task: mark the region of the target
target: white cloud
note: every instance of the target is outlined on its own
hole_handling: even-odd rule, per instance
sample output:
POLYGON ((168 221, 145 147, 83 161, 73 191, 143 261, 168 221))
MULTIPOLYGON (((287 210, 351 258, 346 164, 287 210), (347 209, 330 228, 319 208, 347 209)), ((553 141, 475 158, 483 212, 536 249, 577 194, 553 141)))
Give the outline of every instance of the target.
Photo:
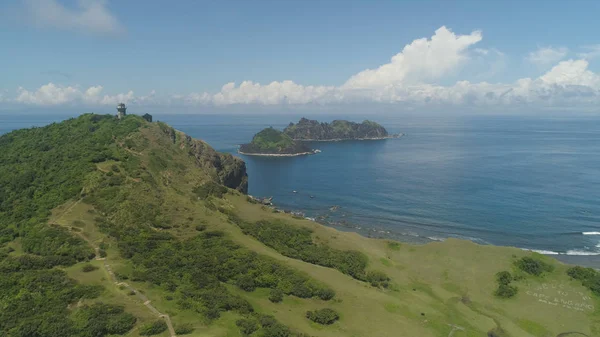
POLYGON ((106 0, 77 0, 77 6, 73 8, 69 8, 55 0, 24 0, 25 8, 28 15, 35 24, 47 27, 52 27, 56 28, 107 34, 117 33, 124 30, 114 15, 108 10, 106 0))
POLYGON ((600 103, 600 76, 589 69, 589 61, 585 59, 560 61, 539 77, 519 79, 511 83, 490 83, 476 76, 473 81, 460 80, 451 85, 442 85, 438 82, 454 74, 459 68, 468 66, 469 70, 484 73, 497 71, 504 68, 504 54, 494 48, 469 50, 471 46, 481 40, 481 33, 477 31, 467 35, 457 35, 442 26, 430 39, 418 39, 407 45, 390 62, 372 70, 365 70, 351 77, 341 86, 301 85, 289 80, 272 82, 266 85, 247 80, 237 85, 232 82, 223 85, 220 91, 215 93, 202 92, 174 95, 168 98, 158 96, 154 90, 146 96, 136 96, 133 91, 112 95, 104 94, 103 86, 94 86, 84 89, 74 86, 65 86, 49 83, 31 91, 19 87, 16 99, 3 98, 5 101, 41 105, 75 104, 100 105, 114 105, 120 102, 142 105, 183 105, 202 106, 259 105, 267 106, 280 105, 321 105, 367 103, 399 104, 404 107, 438 105, 445 106, 497 106, 504 107, 528 105, 545 107, 596 106, 600 103), (483 65, 488 65, 487 69, 479 70, 483 65))
POLYGON ((124 94, 108 95, 102 95, 103 86, 93 86, 83 90, 76 86, 63 86, 52 83, 48 83, 33 91, 26 90, 20 86, 17 90, 17 95, 14 101, 18 103, 33 105, 49 106, 53 105, 70 104, 103 105, 115 105, 121 102, 126 103, 144 103, 148 102, 154 98, 156 92, 152 91, 148 96, 135 97, 133 90, 124 94))
POLYGON ((375 69, 368 69, 353 76, 342 86, 346 88, 358 89, 382 87, 392 85, 400 85, 408 83, 420 83, 432 80, 436 80, 449 72, 454 70, 469 58, 466 51, 469 47, 482 40, 482 35, 480 31, 475 31, 468 35, 457 35, 442 25, 430 39, 424 38, 418 39, 405 46, 401 52, 393 56, 390 62, 375 69))
POLYGON ((530 52, 526 58, 527 61, 538 66, 543 67, 549 66, 563 59, 568 54, 568 49, 564 47, 559 48, 547 47, 540 47, 535 52, 530 52))
POLYGON ((541 77, 540 80, 546 84, 553 84, 565 86, 566 85, 571 85, 586 86, 596 88, 600 87, 600 77, 588 69, 588 61, 584 60, 570 60, 566 61, 562 61, 541 77))

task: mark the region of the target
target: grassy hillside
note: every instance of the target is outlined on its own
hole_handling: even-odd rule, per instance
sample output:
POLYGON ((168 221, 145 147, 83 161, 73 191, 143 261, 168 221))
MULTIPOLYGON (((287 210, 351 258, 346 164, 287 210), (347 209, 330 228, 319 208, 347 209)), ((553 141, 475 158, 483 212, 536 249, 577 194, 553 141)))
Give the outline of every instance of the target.
POLYGON ((87 115, 43 128, 17 131, 0 137, 0 243, 0 331, 8 336, 104 336, 113 335, 266 336, 461 336, 566 337, 570 331, 592 336, 600 336, 600 275, 596 271, 566 266, 550 258, 516 249, 481 245, 455 239, 421 246, 366 238, 293 217, 253 202, 244 195, 246 183, 243 162, 214 152, 207 144, 194 140, 164 124, 149 123, 134 115, 120 121, 110 116, 87 115))

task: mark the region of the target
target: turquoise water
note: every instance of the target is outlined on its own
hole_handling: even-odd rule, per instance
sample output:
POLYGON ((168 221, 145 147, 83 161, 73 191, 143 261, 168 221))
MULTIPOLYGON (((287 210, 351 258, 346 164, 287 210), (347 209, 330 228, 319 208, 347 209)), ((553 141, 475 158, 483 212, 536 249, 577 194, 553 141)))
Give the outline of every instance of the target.
MULTIPOLYGON (((600 118, 483 117, 368 116, 382 124, 391 132, 405 132, 405 137, 390 140, 323 143, 313 143, 312 147, 323 151, 317 155, 289 158, 243 157, 247 164, 249 177, 249 193, 256 196, 272 196, 277 207, 302 212, 306 215, 342 229, 356 231, 373 237, 392 237, 407 241, 424 242, 452 237, 469 239, 481 243, 512 246, 568 255, 585 255, 588 259, 600 254, 600 118), (329 210, 334 205, 340 206, 336 211, 329 210)), ((218 150, 235 153, 237 145, 250 140, 253 134, 266 126, 283 127, 301 116, 154 115, 154 118, 166 122, 196 138, 203 139, 218 150)), ((65 115, 39 116, 0 116, 0 134, 16 128, 45 124, 63 119, 65 115)), ((361 121, 356 116, 307 116, 329 121, 335 117, 361 121)))

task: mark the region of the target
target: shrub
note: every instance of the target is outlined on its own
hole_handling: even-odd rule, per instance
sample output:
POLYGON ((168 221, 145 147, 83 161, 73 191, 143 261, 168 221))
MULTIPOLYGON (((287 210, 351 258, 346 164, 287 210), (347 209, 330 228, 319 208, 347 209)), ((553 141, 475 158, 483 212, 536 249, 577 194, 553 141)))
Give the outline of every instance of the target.
POLYGON ((151 322, 144 325, 139 328, 139 334, 142 336, 147 336, 156 335, 161 333, 167 330, 167 325, 165 321, 163 320, 157 320, 152 322, 151 322))
POLYGON ((204 231, 205 229, 206 231, 207 226, 203 224, 201 224, 196 226, 195 225, 195 229, 200 232, 204 231))
POLYGON ((371 271, 367 272, 366 280, 373 286, 376 287, 382 287, 386 288, 389 284, 389 277, 383 272, 377 270, 371 271))
POLYGON ((538 259, 535 259, 531 257, 523 257, 515 262, 515 263, 518 268, 527 273, 536 276, 540 276, 544 272, 550 272, 555 268, 549 264, 538 259))
POLYGON ((591 291, 600 297, 600 272, 597 271, 591 268, 585 268, 577 266, 568 269, 567 272, 568 275, 577 280, 581 281, 581 283, 591 291))
POLYGON ((324 288, 320 290, 319 289, 318 296, 319 298, 326 301, 332 299, 335 295, 335 291, 329 288, 324 288))
POLYGON ((98 269, 98 267, 91 264, 86 264, 82 267, 82 271, 87 273, 98 269))
POLYGON ((337 312, 332 309, 328 308, 323 308, 325 309, 321 309, 313 311, 307 311, 306 317, 312 321, 324 325, 328 325, 332 324, 340 318, 337 312))
POLYGON ((500 284, 498 288, 495 293, 496 296, 502 298, 510 298, 516 295, 518 291, 518 287, 512 286, 505 284, 500 284))
POLYGON ((174 329, 176 334, 179 335, 184 335, 192 333, 194 330, 193 326, 190 324, 180 324, 182 325, 175 326, 174 329))
POLYGON ((274 303, 278 303, 282 301, 283 299, 284 294, 282 290, 276 288, 271 290, 269 296, 269 300, 274 303))
POLYGON ((508 285, 512 282, 513 278, 511 274, 507 271, 503 271, 496 274, 496 279, 499 285, 508 285))
POLYGON ((101 258, 105 258, 107 255, 106 251, 103 249, 99 249, 99 254, 101 258))
POLYGON ((259 328, 256 321, 255 320, 247 319, 240 319, 236 321, 236 325, 240 330, 243 335, 249 335, 256 331, 259 328))
POLYGON ((196 194, 199 199, 205 199, 209 197, 209 196, 213 196, 221 199, 223 195, 228 191, 226 187, 212 181, 208 181, 202 185, 196 187, 191 191, 196 194))

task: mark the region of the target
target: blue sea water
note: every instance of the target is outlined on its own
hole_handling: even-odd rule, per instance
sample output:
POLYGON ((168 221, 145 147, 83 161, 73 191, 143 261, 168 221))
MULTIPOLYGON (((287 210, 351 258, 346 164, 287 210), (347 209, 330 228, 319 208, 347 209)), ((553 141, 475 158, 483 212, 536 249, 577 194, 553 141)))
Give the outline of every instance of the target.
MULTIPOLYGON (((312 147, 323 151, 319 154, 300 157, 266 157, 240 156, 246 161, 249 177, 249 193, 255 196, 272 196, 278 208, 304 212, 307 217, 316 218, 333 226, 375 237, 388 237, 417 242, 424 242, 452 237, 468 239, 477 242, 531 249, 554 254, 595 256, 600 254, 600 117, 555 118, 508 116, 469 116, 369 115, 369 119, 378 121, 392 133, 403 132, 405 137, 390 140, 312 143, 312 147), (329 209, 335 205, 340 207, 334 211, 329 209)), ((267 126, 281 128, 302 116, 282 115, 191 115, 155 114, 154 118, 168 123, 191 136, 205 140, 217 150, 236 154, 237 145, 249 141, 256 132, 267 126)), ((0 134, 15 129, 62 120, 67 116, 53 115, 22 115, 18 117, 0 115, 0 134)), ((362 116, 321 116, 309 116, 326 122, 336 118, 360 121, 362 116)))

